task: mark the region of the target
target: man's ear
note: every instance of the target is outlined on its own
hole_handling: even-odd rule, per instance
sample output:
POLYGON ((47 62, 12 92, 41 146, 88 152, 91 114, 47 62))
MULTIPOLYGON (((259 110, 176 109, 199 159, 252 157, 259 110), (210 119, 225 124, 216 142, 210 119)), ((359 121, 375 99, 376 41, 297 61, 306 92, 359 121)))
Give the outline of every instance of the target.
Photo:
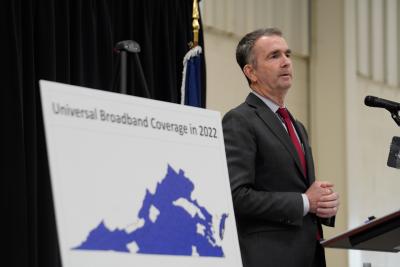
POLYGON ((254 73, 254 69, 252 65, 248 64, 247 64, 243 67, 243 71, 247 78, 253 83, 257 81, 257 78, 255 74, 254 73))

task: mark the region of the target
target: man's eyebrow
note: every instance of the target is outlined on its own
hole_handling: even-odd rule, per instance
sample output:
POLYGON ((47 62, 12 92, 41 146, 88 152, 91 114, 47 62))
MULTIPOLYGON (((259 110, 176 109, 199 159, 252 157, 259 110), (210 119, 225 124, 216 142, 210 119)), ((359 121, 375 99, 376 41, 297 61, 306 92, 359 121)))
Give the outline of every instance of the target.
POLYGON ((275 49, 277 50, 274 50, 267 54, 267 56, 269 56, 277 53, 281 50, 275 49))
MULTIPOLYGON (((266 56, 269 56, 280 52, 282 50, 277 49, 275 50, 274 50, 267 54, 269 55, 266 56)), ((287 49, 287 50, 283 52, 286 54, 291 54, 292 52, 292 50, 291 49, 287 49)))

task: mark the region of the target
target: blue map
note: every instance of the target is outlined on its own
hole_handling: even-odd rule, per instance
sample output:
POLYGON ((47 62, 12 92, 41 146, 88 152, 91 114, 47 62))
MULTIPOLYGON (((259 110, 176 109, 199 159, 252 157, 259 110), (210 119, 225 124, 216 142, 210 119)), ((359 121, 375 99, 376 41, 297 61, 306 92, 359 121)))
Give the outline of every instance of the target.
MULTIPOLYGON (((169 164, 167 173, 161 182, 158 183, 154 194, 150 193, 147 188, 142 205, 138 213, 138 217, 144 221, 143 226, 130 232, 126 229, 117 229, 110 231, 102 220, 96 228, 90 231, 86 240, 72 249, 77 250, 99 250, 131 253, 177 255, 219 257, 224 257, 224 253, 221 246, 217 244, 215 233, 213 226, 213 216, 202 206, 195 200, 191 196, 195 188, 194 184, 189 178, 185 177, 183 169, 176 172, 169 164), (133 243, 138 250, 132 252, 130 248, 133 243)), ((223 213, 217 220, 218 224, 217 230, 218 237, 221 241, 224 236, 225 223, 228 215, 223 213)))

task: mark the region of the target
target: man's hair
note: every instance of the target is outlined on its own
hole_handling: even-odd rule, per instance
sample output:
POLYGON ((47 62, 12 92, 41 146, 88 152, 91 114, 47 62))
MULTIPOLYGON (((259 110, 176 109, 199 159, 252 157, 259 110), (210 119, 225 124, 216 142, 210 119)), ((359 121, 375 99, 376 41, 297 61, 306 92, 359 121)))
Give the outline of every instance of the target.
MULTIPOLYGON (((256 41, 263 36, 282 36, 281 30, 277 28, 267 28, 263 29, 259 29, 249 33, 244 36, 239 42, 236 49, 236 60, 240 67, 242 71, 245 65, 250 63, 255 64, 255 60, 254 55, 252 50, 256 41)), ((250 86, 251 81, 245 76, 250 86)))

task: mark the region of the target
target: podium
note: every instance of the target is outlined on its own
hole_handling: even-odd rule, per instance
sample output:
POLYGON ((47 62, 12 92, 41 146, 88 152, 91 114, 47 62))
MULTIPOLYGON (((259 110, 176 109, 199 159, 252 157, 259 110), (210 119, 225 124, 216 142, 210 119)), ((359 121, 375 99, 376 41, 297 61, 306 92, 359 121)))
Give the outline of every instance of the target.
POLYGON ((380 218, 370 220, 364 224, 353 229, 321 242, 322 246, 330 248, 349 249, 386 252, 400 252, 400 210, 389 214, 380 218))

